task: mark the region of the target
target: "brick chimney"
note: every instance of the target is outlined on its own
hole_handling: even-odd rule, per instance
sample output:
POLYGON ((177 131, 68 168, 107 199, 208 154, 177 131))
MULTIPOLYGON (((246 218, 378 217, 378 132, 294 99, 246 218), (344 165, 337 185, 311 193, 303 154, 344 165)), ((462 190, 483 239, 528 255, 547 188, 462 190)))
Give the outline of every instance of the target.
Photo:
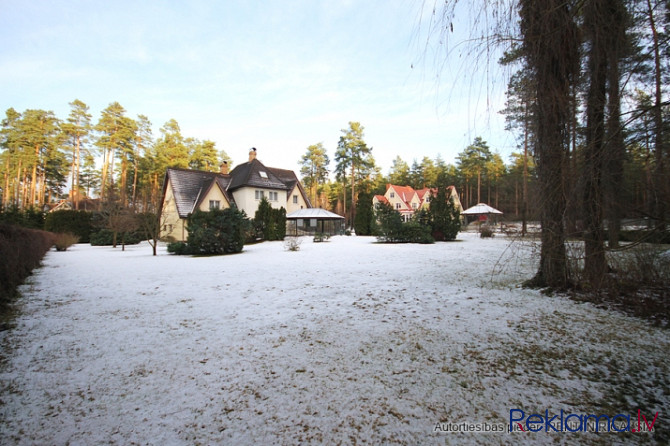
POLYGON ((229 174, 229 169, 228 162, 224 160, 220 166, 220 173, 225 175, 229 174))
POLYGON ((249 152, 249 162, 254 161, 252 160, 256 159, 257 151, 258 150, 254 147, 252 147, 249 152))

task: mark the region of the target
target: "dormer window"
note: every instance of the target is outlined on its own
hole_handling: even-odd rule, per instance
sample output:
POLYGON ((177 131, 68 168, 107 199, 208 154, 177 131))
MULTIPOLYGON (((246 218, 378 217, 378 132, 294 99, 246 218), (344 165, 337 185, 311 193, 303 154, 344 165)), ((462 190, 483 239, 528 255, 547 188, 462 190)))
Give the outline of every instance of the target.
POLYGON ((390 198, 395 198, 395 193, 393 192, 390 193, 390 198))
POLYGON ((259 176, 260 174, 261 178, 268 179, 267 173, 264 171, 259 171, 259 176))

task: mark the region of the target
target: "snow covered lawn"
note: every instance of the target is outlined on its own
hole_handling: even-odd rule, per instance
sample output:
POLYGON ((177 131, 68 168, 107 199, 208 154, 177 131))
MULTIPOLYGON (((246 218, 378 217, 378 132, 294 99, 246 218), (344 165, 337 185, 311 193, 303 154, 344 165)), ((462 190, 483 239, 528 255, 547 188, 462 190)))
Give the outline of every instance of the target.
POLYGON ((281 241, 248 246, 239 255, 197 258, 168 255, 163 247, 155 258, 146 244, 119 249, 76 245, 66 252, 50 252, 22 290, 15 327, 0 333, 0 443, 5 444, 339 444, 502 444, 523 443, 642 444, 670 442, 670 333, 643 321, 567 299, 517 287, 536 270, 527 246, 511 244, 505 238, 479 239, 473 234, 460 234, 458 242, 429 245, 382 245, 367 237, 335 237, 323 244, 304 238, 299 252, 286 251, 281 241), (443 433, 435 428, 462 423, 508 423, 511 408, 531 413, 624 414, 658 414, 654 434, 532 433, 443 433))

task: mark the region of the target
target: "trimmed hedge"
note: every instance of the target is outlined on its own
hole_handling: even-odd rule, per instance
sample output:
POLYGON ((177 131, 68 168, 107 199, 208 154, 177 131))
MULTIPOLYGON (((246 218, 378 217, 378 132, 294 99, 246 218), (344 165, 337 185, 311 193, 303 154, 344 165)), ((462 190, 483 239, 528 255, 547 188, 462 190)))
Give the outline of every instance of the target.
POLYGON ((79 243, 89 243, 92 230, 92 213, 81 210, 62 210, 48 213, 45 218, 44 229, 51 232, 58 233, 70 233, 79 237, 79 243))
MULTIPOLYGON (((97 232, 92 233, 90 237, 90 244, 93 246, 113 246, 113 232, 108 229, 102 229, 97 232)), ((117 233, 117 244, 133 245, 139 243, 144 240, 142 234, 135 232, 131 232, 127 233, 117 233)))
POLYGON ((30 208, 23 210, 22 210, 14 206, 4 210, 0 208, 0 223, 4 224, 15 225, 27 228, 38 229, 44 229, 44 222, 45 220, 44 213, 36 208, 30 208))
POLYGON ((38 267, 45 254, 54 245, 54 235, 45 231, 24 228, 12 225, 0 224, 0 269, 0 303, 5 303, 16 294, 16 288, 21 284, 34 268, 38 267))

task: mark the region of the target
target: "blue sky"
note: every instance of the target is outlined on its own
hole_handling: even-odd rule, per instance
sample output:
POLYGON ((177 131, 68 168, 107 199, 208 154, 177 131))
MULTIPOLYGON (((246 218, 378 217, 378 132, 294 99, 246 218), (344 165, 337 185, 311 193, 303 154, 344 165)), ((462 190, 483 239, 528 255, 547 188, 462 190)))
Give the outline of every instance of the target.
MULTIPOLYGON (((302 1, 34 1, 0 0, 0 107, 22 111, 31 107, 52 110, 64 120, 69 112, 68 103, 77 98, 89 105, 95 122, 106 105, 117 100, 132 118, 142 113, 150 118, 156 136, 161 126, 172 117, 178 121, 184 136, 213 140, 237 163, 245 161, 249 147, 257 146, 259 159, 272 166, 294 169, 308 146, 322 141, 332 159, 339 137, 350 121, 360 121, 365 128, 365 139, 385 174, 398 154, 407 162, 440 154, 445 161, 453 162, 456 155, 477 136, 481 136, 506 159, 514 146, 513 138, 503 130, 503 120, 497 113, 504 103, 503 88, 493 88, 493 95, 472 68, 475 62, 458 56, 441 70, 443 50, 425 47, 427 9, 420 0, 302 1)), ((455 37, 465 27, 457 24, 455 37)), ((430 45, 440 42, 435 36, 430 45)))

